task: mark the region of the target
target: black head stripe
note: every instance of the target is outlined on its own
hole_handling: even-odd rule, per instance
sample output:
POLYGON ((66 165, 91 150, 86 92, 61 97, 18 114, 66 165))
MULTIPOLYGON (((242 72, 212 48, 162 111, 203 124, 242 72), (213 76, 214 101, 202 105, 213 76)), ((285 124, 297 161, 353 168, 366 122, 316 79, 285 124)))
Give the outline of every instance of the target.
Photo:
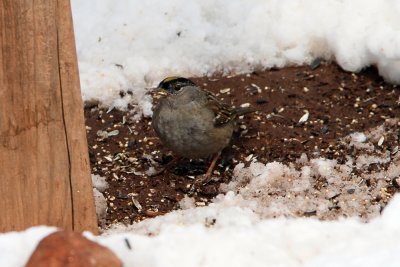
POLYGON ((195 83, 188 79, 182 77, 172 76, 173 77, 168 77, 163 80, 163 82, 162 80, 158 86, 158 88, 161 88, 167 91, 172 94, 173 93, 179 91, 182 87, 189 86, 195 86, 195 83))

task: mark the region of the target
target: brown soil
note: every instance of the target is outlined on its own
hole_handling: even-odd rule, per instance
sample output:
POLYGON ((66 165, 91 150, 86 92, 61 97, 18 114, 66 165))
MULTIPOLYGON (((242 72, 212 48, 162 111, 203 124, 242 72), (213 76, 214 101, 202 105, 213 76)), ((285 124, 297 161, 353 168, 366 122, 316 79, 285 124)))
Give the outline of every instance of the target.
MULTIPOLYGON (((210 160, 181 160, 170 170, 161 175, 149 177, 144 173, 151 167, 160 168, 172 159, 171 153, 161 145, 151 126, 151 118, 143 118, 138 121, 131 121, 129 112, 114 110, 108 112, 93 105, 86 105, 85 113, 92 173, 105 177, 111 187, 104 192, 108 203, 106 225, 117 222, 131 223, 166 213, 179 208, 178 203, 185 195, 191 193, 199 205, 205 205, 218 194, 219 184, 228 182, 231 178, 233 169, 236 164, 252 154, 259 162, 266 163, 274 161, 287 163, 292 162, 306 152, 308 158, 323 157, 343 162, 346 156, 358 153, 342 143, 340 138, 357 131, 362 132, 384 123, 386 119, 399 117, 400 111, 400 91, 396 86, 385 83, 379 76, 374 68, 367 69, 357 74, 345 72, 336 65, 323 62, 314 66, 290 67, 277 70, 276 69, 229 77, 193 78, 196 83, 213 92, 225 102, 237 106, 244 103, 249 103, 259 111, 245 117, 240 123, 239 130, 232 139, 232 145, 224 150, 213 175, 218 178, 190 193, 195 177, 205 173, 210 160), (98 130, 110 132, 114 130, 119 130, 117 135, 104 138, 97 135, 98 130), (309 115, 307 122, 299 123, 300 119, 307 111, 309 115)), ((388 135, 379 150, 397 153, 400 136, 400 126, 396 125, 392 135, 388 135)), ((392 181, 387 181, 387 198, 377 199, 383 208, 391 196, 398 190, 392 181)), ((367 171, 378 170, 386 167, 385 164, 372 164, 367 171)))

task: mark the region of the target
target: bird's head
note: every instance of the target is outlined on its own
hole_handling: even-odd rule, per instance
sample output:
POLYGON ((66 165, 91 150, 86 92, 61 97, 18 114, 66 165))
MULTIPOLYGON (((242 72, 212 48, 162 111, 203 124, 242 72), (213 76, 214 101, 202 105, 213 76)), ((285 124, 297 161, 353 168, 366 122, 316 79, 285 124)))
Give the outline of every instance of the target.
POLYGON ((162 89, 166 91, 171 94, 173 94, 177 92, 182 88, 186 86, 196 86, 196 84, 192 81, 188 79, 182 77, 174 76, 170 76, 172 77, 168 77, 162 80, 157 87, 158 89, 162 89))

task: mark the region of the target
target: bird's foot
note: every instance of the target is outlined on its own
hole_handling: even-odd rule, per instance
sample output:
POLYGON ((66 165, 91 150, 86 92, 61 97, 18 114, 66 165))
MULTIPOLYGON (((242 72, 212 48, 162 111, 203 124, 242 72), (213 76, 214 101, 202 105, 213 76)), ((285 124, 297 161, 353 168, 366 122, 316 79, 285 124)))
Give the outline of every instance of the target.
POLYGON ((174 158, 164 166, 162 168, 157 171, 156 171, 149 175, 148 176, 152 177, 157 176, 164 173, 165 171, 170 169, 177 161, 181 159, 181 157, 176 157, 174 158))

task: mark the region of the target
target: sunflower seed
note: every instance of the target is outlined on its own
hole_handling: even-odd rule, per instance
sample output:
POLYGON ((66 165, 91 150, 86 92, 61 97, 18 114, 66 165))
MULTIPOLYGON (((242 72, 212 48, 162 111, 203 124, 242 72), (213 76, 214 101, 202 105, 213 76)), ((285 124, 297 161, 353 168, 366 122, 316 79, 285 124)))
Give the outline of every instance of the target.
POLYGON ((299 119, 298 123, 301 124, 307 121, 309 117, 309 112, 308 111, 304 111, 307 112, 299 119))
POLYGON ((131 198, 132 200, 132 202, 138 211, 139 212, 143 211, 142 210, 142 207, 138 200, 133 197, 131 198))
POLYGON ((379 146, 381 146, 383 144, 384 140, 384 136, 382 136, 379 140, 377 144, 379 146))
POLYGON ((115 136, 119 134, 119 131, 118 130, 114 130, 108 133, 109 138, 111 136, 115 136))
POLYGON ((223 94, 230 92, 231 89, 229 88, 224 88, 226 89, 222 89, 221 88, 220 93, 223 94))

